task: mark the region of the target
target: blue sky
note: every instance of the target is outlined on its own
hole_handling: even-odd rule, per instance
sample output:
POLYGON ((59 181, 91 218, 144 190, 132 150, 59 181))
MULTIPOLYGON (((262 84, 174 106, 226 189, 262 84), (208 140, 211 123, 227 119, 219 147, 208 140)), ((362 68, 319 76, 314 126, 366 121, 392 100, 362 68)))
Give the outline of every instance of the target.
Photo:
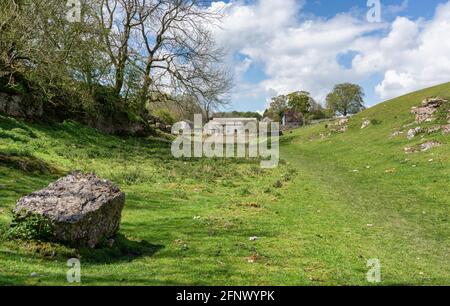
MULTIPOLYGON (((367 0, 307 0, 303 9, 318 16, 328 17, 326 18, 332 17, 338 13, 347 12, 356 9, 366 11, 367 5, 367 0)), ((406 2, 408 7, 397 15, 412 17, 412 18, 423 17, 429 18, 433 16, 436 5, 447 1, 439 0, 410 0, 406 2)), ((384 6, 402 6, 404 0, 382 0, 381 3, 384 6)), ((388 16, 391 18, 394 16, 388 16)))
MULTIPOLYGON (((431 71, 420 77, 422 70, 428 69, 431 46, 439 32, 438 27, 450 9, 450 3, 446 0, 381 0, 382 7, 381 14, 382 22, 374 24, 367 22, 367 0, 271 0, 231 1, 215 2, 224 6, 225 18, 224 33, 218 34, 218 39, 230 52, 230 66, 235 72, 235 84, 229 109, 245 111, 264 111, 271 96, 297 90, 309 90, 321 103, 333 84, 349 81, 360 84, 366 92, 366 103, 370 106, 397 95, 444 81, 450 81, 450 67, 446 66, 438 68, 439 77, 433 77, 431 71), (438 8, 441 15, 435 14, 439 4, 444 4, 438 8)), ((442 52, 437 52, 436 56, 443 56, 442 52)))

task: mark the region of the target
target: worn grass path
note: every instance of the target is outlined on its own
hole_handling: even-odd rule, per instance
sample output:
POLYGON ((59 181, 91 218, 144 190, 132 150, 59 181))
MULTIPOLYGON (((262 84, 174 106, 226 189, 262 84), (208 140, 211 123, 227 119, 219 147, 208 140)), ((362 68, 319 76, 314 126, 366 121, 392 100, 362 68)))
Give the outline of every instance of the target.
MULTIPOLYGON (((297 146, 285 146, 283 156, 299 170, 299 175, 287 192, 288 196, 279 203, 284 206, 285 227, 282 236, 290 237, 289 241, 283 241, 285 245, 282 249, 289 249, 293 245, 297 246, 287 258, 286 266, 298 267, 301 272, 300 282, 310 284, 366 284, 367 260, 373 258, 379 259, 382 267, 382 284, 448 284, 450 280, 449 257, 448 220, 444 213, 448 211, 448 203, 442 202, 439 209, 430 202, 421 202, 414 193, 408 195, 395 184, 395 180, 383 186, 366 186, 367 181, 374 180, 371 172, 354 174, 351 170, 338 168, 323 161, 316 161, 303 155, 297 146)), ((293 275, 296 268, 290 270, 293 275)))

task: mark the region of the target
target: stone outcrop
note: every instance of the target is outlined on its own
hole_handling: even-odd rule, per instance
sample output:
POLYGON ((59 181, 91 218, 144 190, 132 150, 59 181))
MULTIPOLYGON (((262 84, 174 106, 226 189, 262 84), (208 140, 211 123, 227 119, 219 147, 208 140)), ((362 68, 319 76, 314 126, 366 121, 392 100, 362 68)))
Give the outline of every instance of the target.
POLYGON ((407 133, 407 137, 409 140, 413 139, 416 135, 422 132, 422 128, 421 127, 417 127, 413 129, 410 129, 407 133))
POLYGON ((38 118, 43 116, 43 105, 40 103, 24 103, 23 98, 19 95, 0 92, 0 112, 12 117, 33 119, 38 118))
POLYGON ((125 196, 118 187, 108 181, 100 179, 94 174, 84 174, 80 172, 75 172, 51 184, 46 188, 24 197, 17 202, 14 212, 19 220, 26 220, 26 216, 38 214, 46 218, 50 222, 52 238, 56 241, 66 243, 72 246, 94 248, 102 241, 115 235, 119 229, 122 211, 125 201, 125 196))
POLYGON ((75 120, 94 128, 104 133, 116 135, 145 137, 156 134, 157 129, 166 133, 171 133, 171 126, 167 125, 158 117, 149 115, 143 120, 131 120, 125 111, 116 111, 112 113, 106 109, 101 109, 105 105, 96 106, 99 107, 95 112, 95 117, 90 112, 80 116, 83 111, 76 113, 68 109, 64 109, 60 105, 49 103, 44 104, 38 100, 18 94, 0 92, 0 113, 12 117, 36 121, 53 122, 61 122, 65 120, 75 120))
MULTIPOLYGON (((438 118, 441 118, 447 112, 448 102, 447 100, 439 97, 431 97, 423 100, 420 107, 413 107, 410 112, 415 115, 415 122, 403 126, 403 129, 420 124, 434 121, 438 118)), ((442 122, 439 122, 439 125, 430 126, 430 127, 417 126, 414 128, 410 128, 407 132, 407 138, 410 140, 414 139, 418 134, 423 133, 429 135, 431 135, 441 131, 444 136, 450 134, 450 124, 442 125, 442 122)), ((404 149, 405 153, 423 152, 442 145, 437 141, 429 141, 419 145, 406 147, 404 149)), ((404 132, 400 130, 393 133, 390 137, 398 136, 404 132)), ((450 109, 447 116, 448 123, 450 123, 450 109)))
POLYGON ((422 103, 421 107, 414 107, 411 109, 411 113, 415 115, 415 119, 418 124, 425 122, 430 122, 436 119, 433 116, 437 111, 439 107, 446 103, 448 103, 448 101, 442 98, 438 97, 434 97, 432 98, 428 98, 422 101, 422 103))
POLYGON ((167 133, 171 133, 171 126, 164 124, 162 120, 158 117, 150 115, 146 115, 145 121, 131 121, 126 113, 118 113, 113 116, 105 117, 99 116, 99 118, 92 118, 87 120, 86 123, 90 126, 104 133, 116 135, 128 136, 129 135, 141 137, 144 137, 155 134, 155 130, 159 130, 167 133))

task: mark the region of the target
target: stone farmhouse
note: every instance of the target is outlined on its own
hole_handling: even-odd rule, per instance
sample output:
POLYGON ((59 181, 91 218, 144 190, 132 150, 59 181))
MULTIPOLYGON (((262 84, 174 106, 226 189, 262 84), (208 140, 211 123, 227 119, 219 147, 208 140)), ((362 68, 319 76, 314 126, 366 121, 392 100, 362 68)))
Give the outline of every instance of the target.
POLYGON ((208 129, 211 131, 215 131, 221 133, 225 135, 238 135, 246 132, 246 125, 250 123, 254 123, 257 128, 258 120, 255 118, 213 118, 208 124, 208 129))

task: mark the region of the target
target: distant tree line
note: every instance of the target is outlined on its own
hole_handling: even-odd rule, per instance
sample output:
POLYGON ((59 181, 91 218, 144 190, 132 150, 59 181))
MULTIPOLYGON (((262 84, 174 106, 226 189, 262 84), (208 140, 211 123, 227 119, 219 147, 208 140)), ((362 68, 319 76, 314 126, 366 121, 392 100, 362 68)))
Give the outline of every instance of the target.
POLYGON ((202 111, 207 116, 228 102, 227 95, 231 85, 230 74, 222 67, 224 52, 216 46, 210 30, 220 17, 218 13, 202 8, 202 0, 81 0, 81 22, 73 22, 68 19, 66 1, 56 0, 3 0, 0 7, 0 89, 26 94, 68 112, 91 116, 102 115, 120 110, 139 120, 145 120, 146 116, 159 110, 167 111, 172 117, 187 116, 195 111, 202 111))
POLYGON ((272 98, 269 107, 264 113, 263 117, 268 117, 275 121, 281 122, 284 115, 289 111, 293 111, 301 115, 304 123, 313 120, 325 119, 333 117, 337 115, 345 116, 357 113, 364 109, 364 91, 359 85, 348 83, 343 83, 335 86, 332 92, 327 95, 326 100, 326 105, 323 106, 313 98, 309 92, 303 91, 298 91, 285 95, 276 96, 272 98))

